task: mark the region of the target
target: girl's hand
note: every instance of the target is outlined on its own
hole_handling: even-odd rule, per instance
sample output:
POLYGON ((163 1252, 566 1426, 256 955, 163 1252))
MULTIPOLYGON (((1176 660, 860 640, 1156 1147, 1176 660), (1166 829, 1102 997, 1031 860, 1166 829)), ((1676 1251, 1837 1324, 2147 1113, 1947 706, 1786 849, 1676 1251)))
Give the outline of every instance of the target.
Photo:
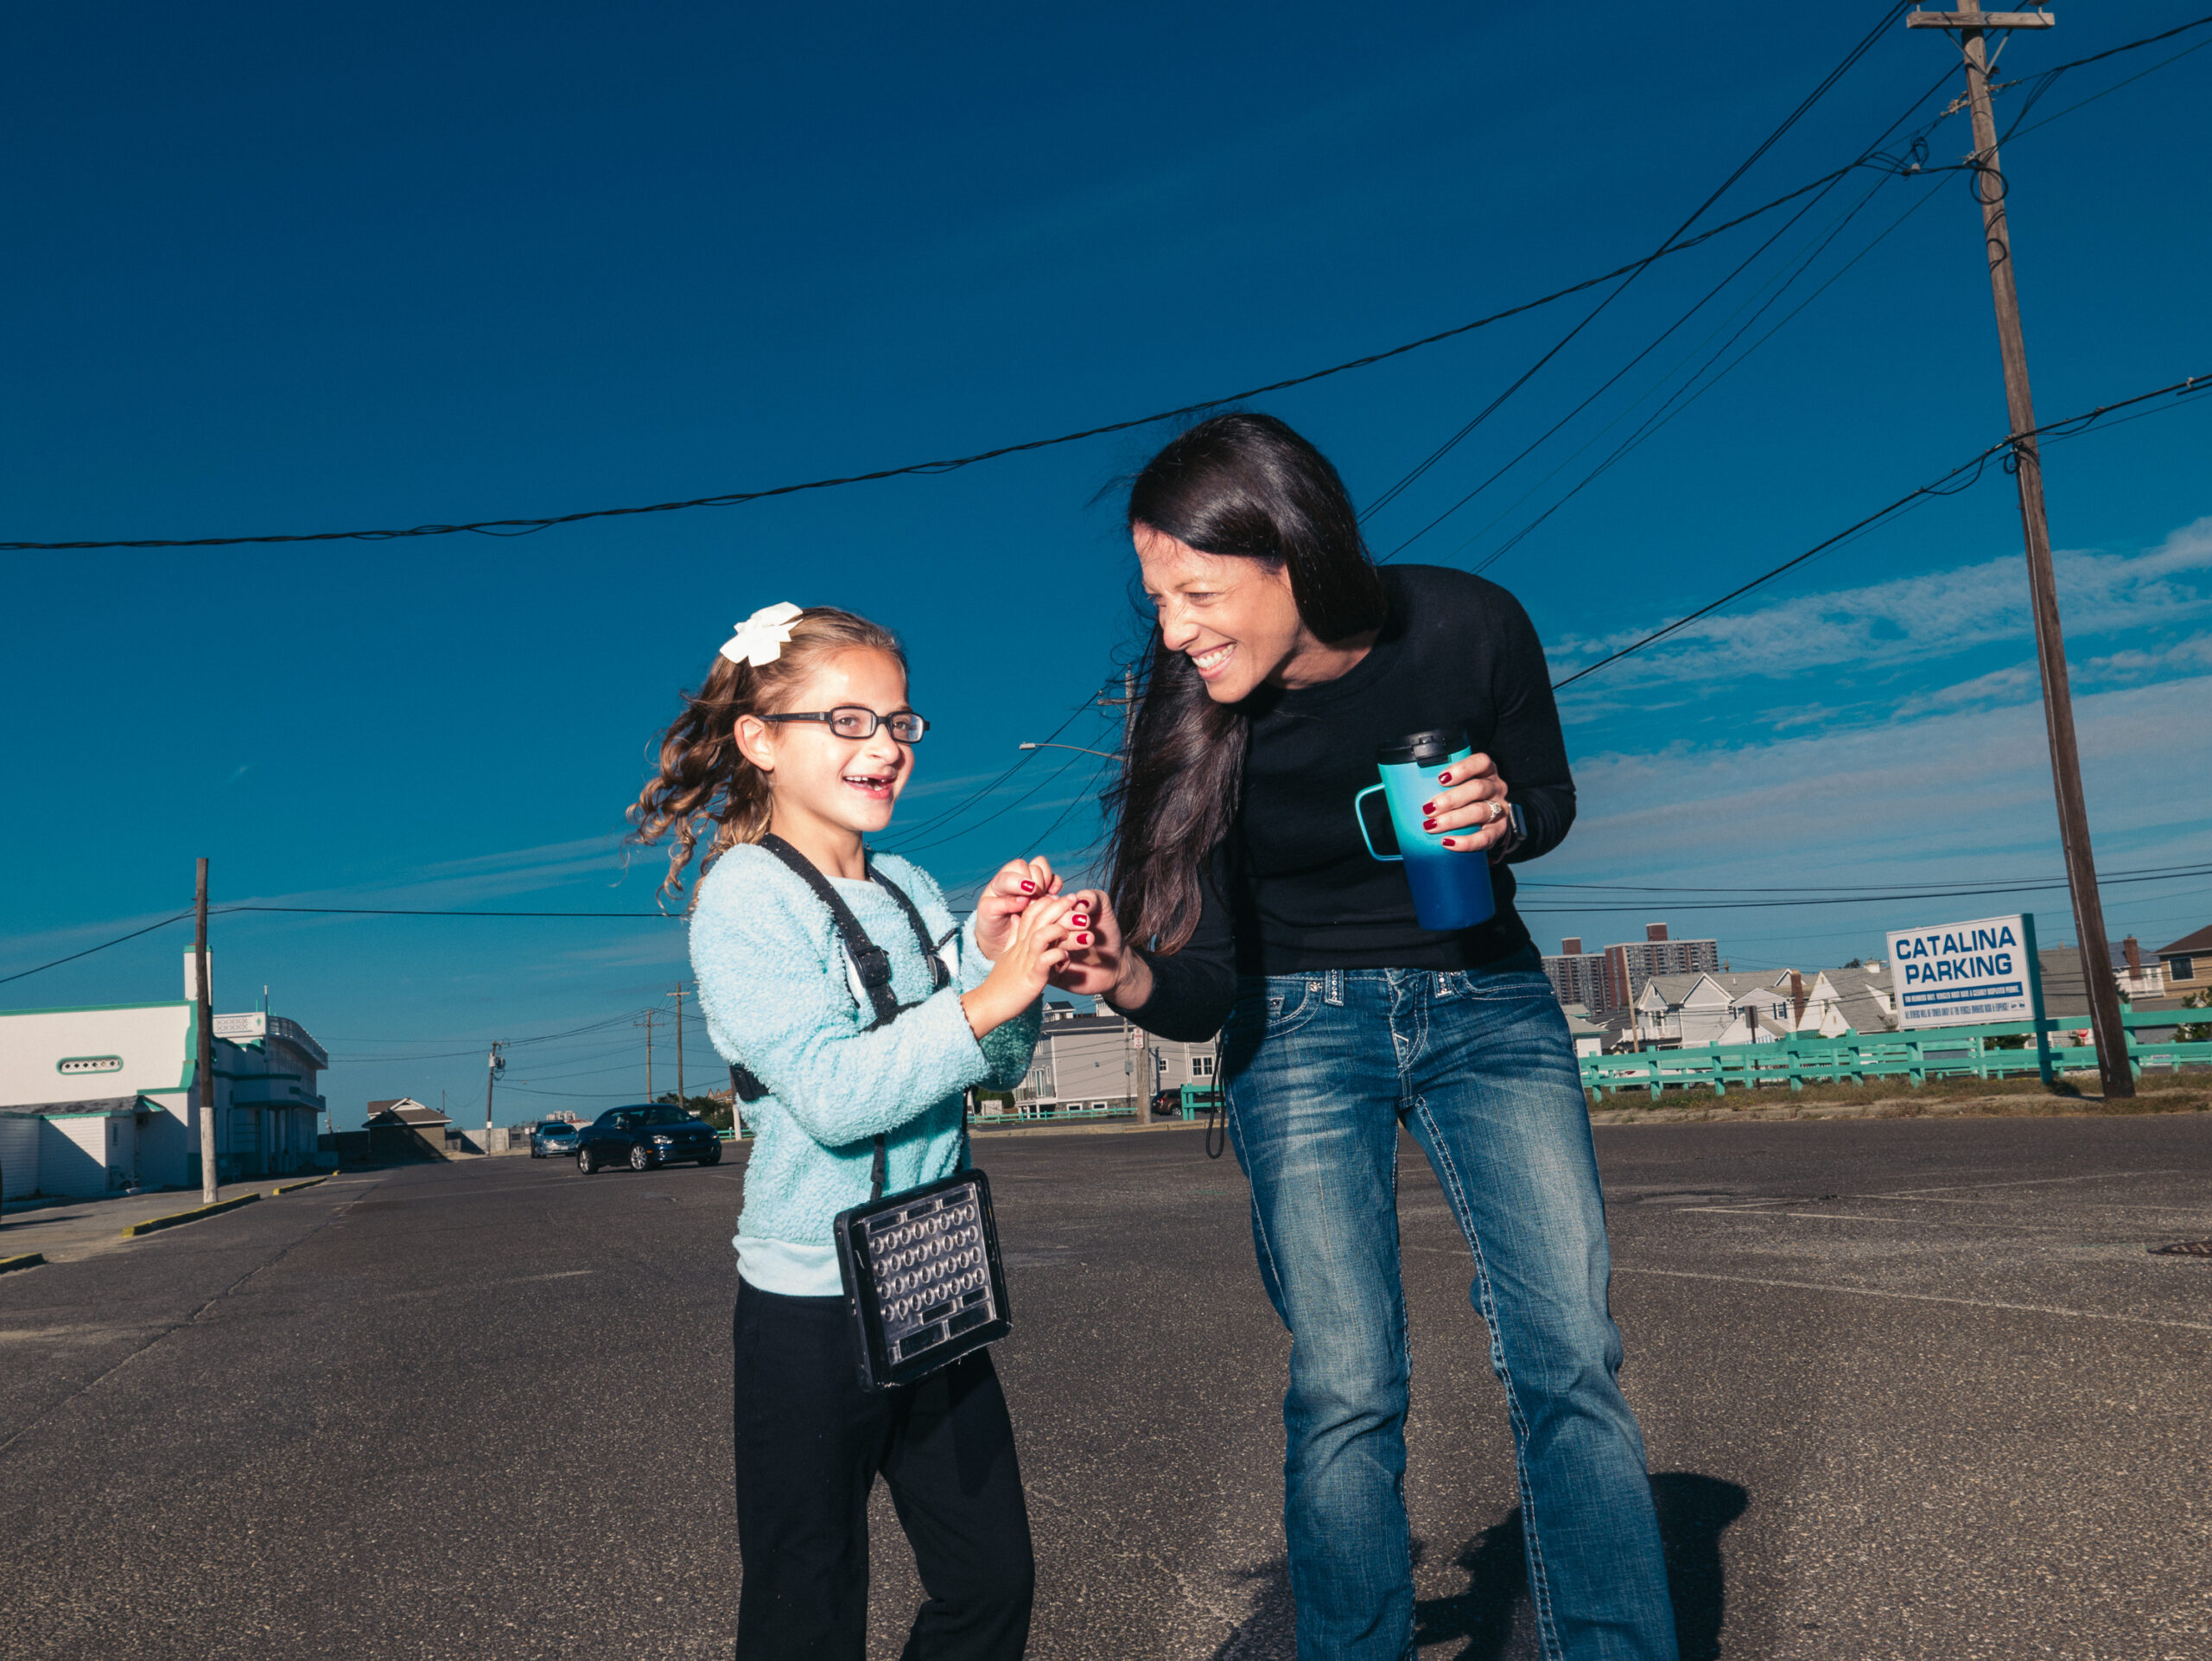
POLYGON ((1071 920, 1077 902, 1075 896, 1052 896, 1031 902, 1012 926, 1012 936, 982 985, 961 996, 963 1009, 977 1039, 1020 1015, 1044 992, 1050 973, 1067 960, 1069 939, 1077 932, 1071 920))
POLYGON ((1105 996, 1114 1008, 1135 1011, 1148 1000, 1153 989, 1150 966, 1140 954, 1128 949, 1108 898, 1102 891, 1084 890, 1074 896, 1076 926, 1067 962, 1052 973, 1052 983, 1062 990, 1084 995, 1105 996))
POLYGON ((1444 832, 1442 846, 1457 852, 1483 851, 1505 840, 1511 832, 1507 813, 1508 789, 1490 757, 1479 753, 1451 766, 1439 779, 1439 789, 1424 805, 1425 830, 1444 832))
POLYGON ((1045 858, 1010 860, 994 877, 978 898, 976 911, 976 932, 978 945, 985 959, 996 962, 1014 938, 1016 920, 1033 901, 1058 894, 1062 885, 1045 858))

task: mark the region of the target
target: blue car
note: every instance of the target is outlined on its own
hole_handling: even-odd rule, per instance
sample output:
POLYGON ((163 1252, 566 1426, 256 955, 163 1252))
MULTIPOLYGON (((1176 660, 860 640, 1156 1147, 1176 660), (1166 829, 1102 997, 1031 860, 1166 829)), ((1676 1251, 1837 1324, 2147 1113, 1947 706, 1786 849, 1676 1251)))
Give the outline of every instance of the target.
POLYGON ((575 1123, 550 1118, 533 1127, 530 1136, 531 1155, 533 1159, 548 1157, 566 1158, 575 1153, 580 1128, 575 1123))
POLYGON ((582 1130, 575 1148, 578 1173, 588 1176, 611 1165, 626 1164, 634 1171, 645 1172, 674 1161, 694 1161, 709 1167, 720 1161, 722 1144, 715 1130, 680 1107, 664 1104, 611 1108, 582 1130))

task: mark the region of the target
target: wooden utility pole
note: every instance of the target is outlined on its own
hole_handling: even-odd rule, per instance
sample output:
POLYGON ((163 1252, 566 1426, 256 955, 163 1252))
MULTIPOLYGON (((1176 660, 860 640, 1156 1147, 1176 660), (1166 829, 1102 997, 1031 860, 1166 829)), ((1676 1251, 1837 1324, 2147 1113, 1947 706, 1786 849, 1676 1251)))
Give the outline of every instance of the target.
POLYGON ((683 1026, 683 1005, 684 995, 683 984, 679 979, 672 996, 675 1000, 675 1016, 677 1082, 677 1106, 686 1107, 683 1026))
MULTIPOLYGON (((1151 1123, 1152 1081, 1140 1076, 1143 1071, 1134 1057, 1128 1056, 1125 1044, 1125 1069, 1131 1077, 1133 1129, 1143 1129, 1151 1123)), ((1133 747, 1134 727, 1137 707, 1136 677, 1133 667, 1123 671, 1123 696, 1118 702, 1122 710, 1123 727, 1120 755, 1125 764, 1133 747)), ((1131 1037, 1136 1032, 1132 1022, 1131 1037)), ((1148 1048, 1140 1053, 1149 1056, 1148 1048)), ((1109 704, 1116 701, 1103 700, 1109 704)))
POLYGON ((214 1204, 219 1197, 216 1155, 215 1060, 211 970, 207 936, 209 860, 201 856, 196 864, 194 966, 198 1007, 196 1012, 200 1109, 199 1112, 203 1204, 214 1204))
POLYGON ((633 1027, 642 1027, 645 1033, 645 1053, 646 1103, 651 1104, 654 1098, 652 1086, 652 1030, 658 1011, 649 1009, 641 1021, 633 1021, 633 1027))
POLYGON ((485 1132, 483 1151, 487 1157, 492 1152, 493 1110, 493 1085, 505 1066, 503 1054, 504 1042, 496 1041, 492 1044, 487 1061, 485 1132))
POLYGON ((2103 1092, 2107 1099, 2133 1098, 2134 1085, 2092 854, 2045 508, 2037 440, 2007 221, 2005 183, 1999 165, 1990 91, 1986 35, 1990 29, 2049 29, 2056 21, 2044 12, 1982 12, 1977 0, 1967 0, 1958 11, 1911 13, 1908 28, 1957 30, 1961 44, 1974 147, 1970 163, 1976 196, 1980 204, 2012 433, 2012 462, 2016 477, 2062 842, 2103 1092))

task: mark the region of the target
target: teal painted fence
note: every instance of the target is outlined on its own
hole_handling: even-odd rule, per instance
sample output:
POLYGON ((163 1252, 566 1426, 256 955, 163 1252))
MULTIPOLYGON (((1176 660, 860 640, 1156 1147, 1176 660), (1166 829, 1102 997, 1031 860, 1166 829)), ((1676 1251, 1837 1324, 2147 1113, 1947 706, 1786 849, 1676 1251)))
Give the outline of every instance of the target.
MULTIPOLYGON (((1880 1079, 1904 1079, 1916 1085, 1930 1079, 1974 1078, 1985 1079, 2036 1074, 2039 1069, 2032 1021, 1872 1034, 1850 1032, 1834 1039, 1792 1035, 1768 1043, 1620 1053, 1581 1058, 1582 1082, 1601 1098, 1624 1091, 1644 1091, 1656 1099, 1669 1087, 1697 1088, 1723 1096, 1732 1088, 1783 1087, 1801 1091, 1807 1083, 1862 1083, 1880 1079), (1997 1047, 1990 1039, 2028 1037, 2025 1047, 1997 1047)), ((2143 1043, 2133 1035, 2138 1028, 2168 1029, 2190 1023, 2186 1018, 2201 1011, 2124 1013, 2132 1069, 2139 1078, 2191 1065, 2212 1066, 2212 1043, 2143 1043)), ((2094 1046, 2054 1043, 2050 1046, 2054 1070, 2094 1070, 2098 1060, 2094 1046)), ((2084 1030, 2084 1017, 2046 1018, 2045 1030, 2070 1035, 2084 1030)))

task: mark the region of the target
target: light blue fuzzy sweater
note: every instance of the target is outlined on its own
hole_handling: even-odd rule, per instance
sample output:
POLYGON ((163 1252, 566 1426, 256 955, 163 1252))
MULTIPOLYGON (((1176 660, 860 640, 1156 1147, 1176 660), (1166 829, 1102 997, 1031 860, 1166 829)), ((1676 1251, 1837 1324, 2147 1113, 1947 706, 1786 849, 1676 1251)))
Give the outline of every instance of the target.
POLYGON ((727 850, 701 882, 689 932, 692 966, 711 1040, 724 1059, 747 1066, 770 1093, 741 1110, 756 1134, 747 1169, 736 1241, 741 1274, 761 1289, 791 1295, 835 1295, 842 1290, 830 1227, 836 1213, 869 1200, 874 1135, 887 1135, 887 1194, 939 1179, 956 1168, 963 1091, 973 1085, 1009 1089, 1027 1073, 1039 1030, 1040 1003, 977 1042, 957 999, 989 972, 969 926, 957 931, 936 881, 897 856, 875 855, 873 866, 912 899, 953 972, 950 985, 932 994, 934 977, 906 917, 877 883, 830 879, 874 944, 889 954, 897 1001, 909 1007, 886 1028, 865 1031, 874 1016, 840 943, 829 912, 802 880, 757 844, 727 850))

